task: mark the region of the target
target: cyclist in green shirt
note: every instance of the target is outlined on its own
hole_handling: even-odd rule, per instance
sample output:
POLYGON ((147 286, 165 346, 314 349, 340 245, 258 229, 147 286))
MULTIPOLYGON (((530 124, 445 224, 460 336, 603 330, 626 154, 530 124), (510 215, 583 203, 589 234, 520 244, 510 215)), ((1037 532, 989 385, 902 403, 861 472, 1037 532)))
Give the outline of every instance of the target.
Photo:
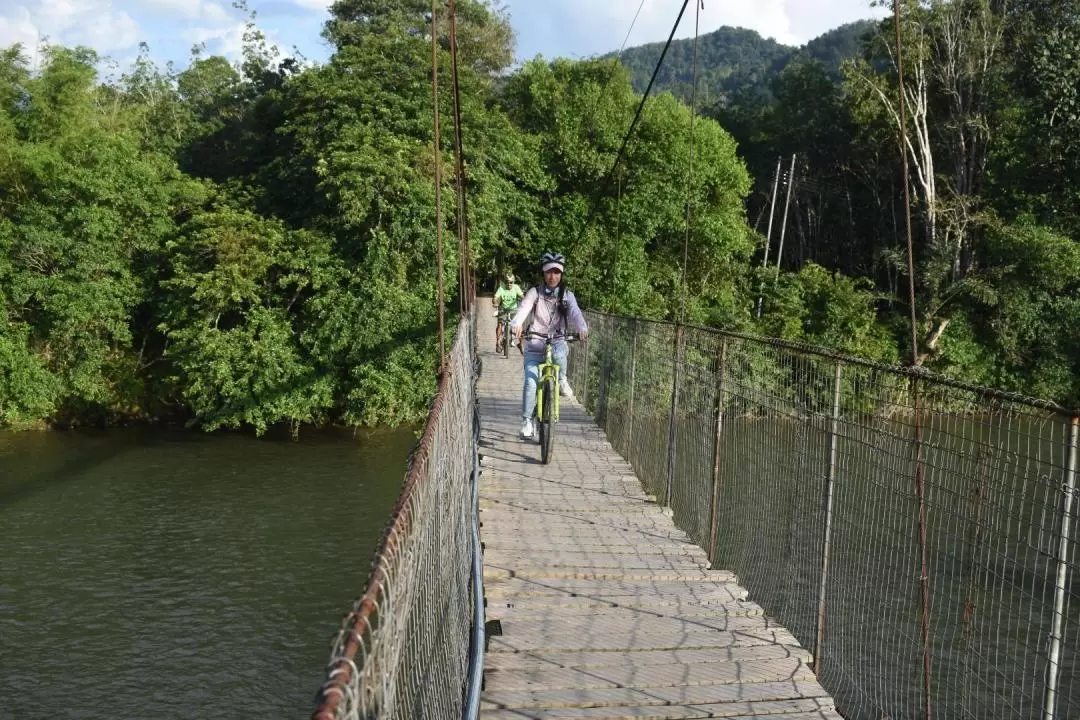
MULTIPOLYGON (((513 315, 519 303, 524 298, 524 293, 511 272, 507 272, 495 293, 492 303, 496 309, 495 316, 497 317, 504 312, 513 315)), ((496 352, 499 352, 502 336, 502 322, 496 322, 496 352)))

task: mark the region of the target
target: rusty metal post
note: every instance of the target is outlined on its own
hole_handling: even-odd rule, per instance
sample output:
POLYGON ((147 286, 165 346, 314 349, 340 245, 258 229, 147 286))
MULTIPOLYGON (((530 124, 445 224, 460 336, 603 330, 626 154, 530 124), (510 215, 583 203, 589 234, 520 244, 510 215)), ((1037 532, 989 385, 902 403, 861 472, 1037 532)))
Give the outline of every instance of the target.
MULTIPOLYGON (((597 424, 604 428, 604 420, 606 413, 606 393, 608 380, 607 376, 610 366, 609 356, 612 339, 606 333, 601 344, 599 362, 597 397, 594 409, 594 419, 597 424)), ((606 318, 605 322, 615 322, 610 318, 606 318)))
POLYGON ((830 554, 834 491, 837 469, 839 424, 841 397, 842 361, 837 360, 835 365, 833 406, 831 419, 829 461, 824 490, 824 525, 822 537, 822 564, 819 590, 818 613, 814 654, 814 672, 820 678, 822 669, 822 659, 825 645, 824 632, 826 619, 827 587, 830 554))
POLYGON ((436 213, 436 247, 438 328, 439 355, 440 359, 439 370, 440 375, 445 369, 446 365, 445 330, 445 294, 443 244, 442 183, 442 169, 438 77, 438 60, 437 17, 436 13, 438 0, 432 0, 431 30, 432 36, 432 75, 434 154, 434 178, 436 213))
POLYGON ((930 600, 927 537, 927 513, 925 479, 925 459, 924 455, 922 391, 920 380, 917 376, 912 376, 911 382, 914 404, 914 431, 913 442, 915 457, 915 487, 918 516, 918 550, 920 566, 921 633, 923 664, 924 720, 932 720, 932 683, 930 635, 929 619, 930 607, 930 600))
POLYGON ((682 365, 682 357, 684 328, 681 323, 676 326, 675 342, 673 350, 673 375, 668 435, 667 479, 665 497, 665 506, 671 508, 672 495, 676 456, 676 425, 679 400, 680 376, 682 365))
POLYGON ((461 297, 461 311, 464 315, 472 306, 471 259, 467 236, 464 165, 462 150, 462 142, 458 61, 456 30, 456 9, 455 0, 449 0, 448 7, 449 46, 451 59, 452 77, 452 89, 454 124, 454 146, 457 201, 457 224, 459 255, 459 290, 461 297))
POLYGON ((722 340, 718 364, 717 396, 716 411, 714 455, 712 478, 712 489, 710 511, 709 561, 711 566, 715 567, 718 529, 718 505, 719 499, 721 448, 724 419, 724 383, 726 371, 728 340, 725 336, 722 340))
POLYGON ((579 400, 584 408, 588 398, 588 391, 590 371, 589 360, 591 343, 586 339, 582 344, 583 358, 582 362, 584 375, 579 400))
POLYGON ((1073 509, 1073 500, 1076 493, 1078 438, 1080 434, 1080 416, 1073 416, 1071 420, 1065 468, 1065 475, 1062 487, 1062 513, 1061 530, 1057 555, 1057 568, 1054 598, 1054 611, 1052 622, 1043 718, 1047 720, 1053 720, 1056 716, 1056 709, 1065 606, 1067 589, 1070 585, 1068 574, 1068 561, 1071 537, 1073 509))
POLYGON ((631 357, 629 387, 628 408, 627 413, 629 426, 628 426, 626 443, 627 455, 633 446, 634 412, 635 387, 636 377, 636 363, 638 331, 638 323, 636 319, 631 321, 633 325, 633 329, 631 343, 631 357))

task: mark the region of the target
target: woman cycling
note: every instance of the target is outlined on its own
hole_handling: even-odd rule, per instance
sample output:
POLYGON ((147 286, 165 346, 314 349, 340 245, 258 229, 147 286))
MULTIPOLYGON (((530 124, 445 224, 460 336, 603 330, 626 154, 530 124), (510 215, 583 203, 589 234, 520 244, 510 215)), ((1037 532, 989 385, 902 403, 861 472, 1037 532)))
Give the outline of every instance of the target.
MULTIPOLYGON (((572 398, 573 394, 566 379, 565 371, 568 348, 565 339, 568 322, 585 339, 588 333, 588 327, 573 293, 566 289, 564 275, 566 260, 561 253, 544 252, 539 263, 543 275, 543 283, 530 289, 526 294, 511 324, 511 329, 520 344, 524 332, 538 333, 545 336, 552 334, 557 338, 553 344, 552 355, 559 368, 559 384, 562 395, 572 398)), ((520 433, 523 438, 531 438, 534 432, 532 418, 535 407, 539 364, 545 360, 545 342, 532 336, 524 345, 524 380, 522 400, 522 425, 520 433)))

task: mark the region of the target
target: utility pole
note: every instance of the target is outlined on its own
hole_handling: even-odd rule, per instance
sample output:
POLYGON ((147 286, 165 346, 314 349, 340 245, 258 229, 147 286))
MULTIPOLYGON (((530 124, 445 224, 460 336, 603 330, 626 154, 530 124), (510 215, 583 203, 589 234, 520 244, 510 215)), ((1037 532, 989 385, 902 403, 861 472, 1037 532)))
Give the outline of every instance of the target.
POLYGON ((785 203, 781 229, 778 253, 776 263, 776 276, 778 279, 782 257, 789 207, 790 203, 792 186, 794 185, 794 174, 796 154, 792 154, 791 166, 788 177, 785 203))
MULTIPOLYGON (((763 270, 767 268, 768 257, 770 250, 770 244, 776 198, 781 168, 782 157, 778 157, 776 169, 774 175, 774 182, 771 197, 769 222, 768 220, 767 229, 765 251, 763 259, 763 270)), ((757 316, 760 320, 762 309, 762 288, 759 286, 759 296, 757 302, 757 316)))

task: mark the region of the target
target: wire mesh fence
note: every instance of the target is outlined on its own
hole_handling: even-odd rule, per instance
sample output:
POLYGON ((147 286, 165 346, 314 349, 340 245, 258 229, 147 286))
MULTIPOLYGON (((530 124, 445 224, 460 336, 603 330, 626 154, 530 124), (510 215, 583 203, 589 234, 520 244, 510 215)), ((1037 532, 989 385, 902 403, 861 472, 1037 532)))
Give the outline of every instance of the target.
MULTIPOLYGON (((475 600, 470 588, 473 567, 474 513, 475 428, 474 424, 476 367, 474 324, 462 319, 421 440, 416 448, 381 547, 377 552, 366 591, 345 619, 332 647, 326 682, 317 696, 316 720, 407 720, 456 720, 462 717, 475 600)), ((355 564, 346 562, 345 571, 355 572, 355 564)))
POLYGON ((589 312, 590 342, 571 349, 570 378, 580 400, 592 411, 616 449, 631 462, 649 493, 673 509, 676 521, 709 552, 714 566, 734 570, 755 601, 814 652, 816 672, 846 718, 1069 718, 1080 717, 1080 578, 1076 571, 1076 460, 1078 421, 1074 413, 1053 404, 950 381, 910 369, 883 366, 813 348, 718 331, 589 312))

